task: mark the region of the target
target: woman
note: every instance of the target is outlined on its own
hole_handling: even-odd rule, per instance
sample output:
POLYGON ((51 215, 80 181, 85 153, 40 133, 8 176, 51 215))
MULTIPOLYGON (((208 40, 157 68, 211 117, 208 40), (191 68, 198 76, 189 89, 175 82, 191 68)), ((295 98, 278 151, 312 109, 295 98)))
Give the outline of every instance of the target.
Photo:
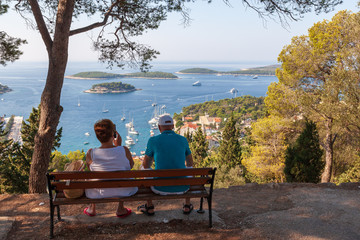
MULTIPOLYGON (((89 149, 86 155, 86 162, 90 171, 107 171, 130 170, 134 164, 129 148, 121 146, 121 138, 118 132, 116 131, 115 126, 111 120, 107 119, 103 119, 96 122, 94 126, 94 130, 97 138, 101 144, 100 148, 89 149)), ((120 197, 131 196, 137 192, 137 187, 127 187, 125 188, 116 188, 94 189, 86 189, 85 192, 88 198, 97 198, 120 197)), ((119 202, 118 208, 116 212, 116 217, 124 218, 131 214, 131 209, 123 207, 123 202, 119 202)), ((95 204, 90 204, 90 206, 84 209, 84 214, 91 216, 96 216, 95 204)))

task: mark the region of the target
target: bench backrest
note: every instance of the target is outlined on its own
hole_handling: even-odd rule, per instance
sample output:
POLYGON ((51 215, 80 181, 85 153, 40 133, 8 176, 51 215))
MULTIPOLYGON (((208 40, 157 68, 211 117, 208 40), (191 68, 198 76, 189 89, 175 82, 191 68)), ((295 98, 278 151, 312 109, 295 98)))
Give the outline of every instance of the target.
POLYGON ((53 190, 60 191, 66 189, 78 189, 101 188, 137 187, 141 188, 145 187, 156 186, 187 185, 205 185, 210 184, 212 189, 216 168, 188 168, 186 169, 149 170, 139 170, 119 171, 105 172, 101 171, 81 172, 53 172, 47 174, 49 187, 53 190))

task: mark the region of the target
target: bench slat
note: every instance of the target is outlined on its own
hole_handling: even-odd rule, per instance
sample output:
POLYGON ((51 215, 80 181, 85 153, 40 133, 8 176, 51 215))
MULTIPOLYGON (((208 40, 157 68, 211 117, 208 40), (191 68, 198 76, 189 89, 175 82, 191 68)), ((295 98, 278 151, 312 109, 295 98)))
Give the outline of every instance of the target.
POLYGON ((133 201, 140 201, 153 200, 172 199, 189 198, 193 198, 208 197, 209 195, 206 190, 198 190, 196 191, 191 191, 184 194, 178 195, 159 195, 152 193, 148 193, 144 194, 138 193, 132 196, 119 198, 113 198, 95 199, 91 199, 84 197, 75 199, 61 198, 56 198, 53 202, 54 205, 68 205, 79 204, 102 203, 117 202, 122 201, 126 202, 133 201))
POLYGON ((172 177, 185 176, 208 175, 213 175, 213 168, 188 168, 186 169, 180 169, 146 170, 110 171, 105 172, 103 171, 79 172, 53 172, 49 174, 54 180, 58 180, 69 179, 69 180, 76 179, 108 179, 131 178, 156 177, 172 177))
POLYGON ((132 187, 141 187, 160 186, 183 185, 203 185, 208 183, 212 179, 209 177, 198 177, 194 178, 193 177, 189 178, 179 178, 157 179, 132 179, 110 180, 86 181, 71 181, 68 186, 65 181, 61 182, 53 182, 51 185, 58 191, 65 189, 78 189, 101 188, 109 188, 132 187))

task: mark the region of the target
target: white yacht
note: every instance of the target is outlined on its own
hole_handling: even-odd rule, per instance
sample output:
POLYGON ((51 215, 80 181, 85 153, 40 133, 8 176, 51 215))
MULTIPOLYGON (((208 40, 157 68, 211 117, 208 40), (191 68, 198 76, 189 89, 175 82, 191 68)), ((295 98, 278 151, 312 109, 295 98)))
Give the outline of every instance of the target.
POLYGON ((258 77, 258 75, 254 75, 253 78, 253 79, 257 79, 258 77))
POLYGON ((126 122, 125 127, 130 128, 134 127, 133 121, 127 123, 126 122))
POLYGON ((232 90, 231 88, 229 92, 233 94, 238 92, 239 91, 235 88, 232 88, 232 90))
POLYGON ((139 135, 139 132, 137 130, 136 131, 134 127, 130 127, 129 131, 128 132, 129 134, 138 135, 139 135))
POLYGON ((85 132, 84 135, 86 136, 90 136, 90 133, 89 132, 85 132))
POLYGON ((135 141, 131 138, 126 140, 125 139, 125 144, 128 145, 134 145, 135 143, 135 141))
POLYGON ((197 81, 193 83, 192 86, 201 86, 201 82, 199 81, 197 81))
POLYGON ((102 112, 104 113, 108 113, 109 111, 109 110, 105 108, 105 103, 103 106, 102 112))

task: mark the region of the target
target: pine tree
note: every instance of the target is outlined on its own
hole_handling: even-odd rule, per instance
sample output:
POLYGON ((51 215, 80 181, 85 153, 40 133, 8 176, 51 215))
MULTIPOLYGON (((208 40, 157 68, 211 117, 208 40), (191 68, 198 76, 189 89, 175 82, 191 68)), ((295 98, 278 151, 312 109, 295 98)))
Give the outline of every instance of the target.
MULTIPOLYGON (((21 134, 23 142, 22 150, 21 150, 23 155, 28 159, 31 159, 33 154, 34 148, 34 142, 35 136, 38 130, 39 125, 40 109, 41 108, 33 108, 28 119, 26 120, 27 122, 23 121, 22 123, 22 127, 21 134)), ((53 151, 60 147, 60 142, 62 134, 62 128, 61 128, 56 131, 56 134, 52 149, 53 151)))
POLYGON ((235 120, 233 115, 231 115, 230 119, 228 119, 225 125, 222 135, 222 141, 220 142, 218 158, 218 163, 221 165, 225 165, 228 169, 241 165, 241 148, 239 140, 240 136, 240 131, 236 127, 236 120, 235 120))
POLYGON ((294 146, 288 147, 286 152, 284 173, 288 182, 308 182, 317 183, 320 181, 322 172, 324 167, 324 163, 321 158, 323 154, 323 152, 320 148, 319 138, 315 123, 307 120, 305 128, 296 141, 294 146))
MULTIPOLYGON (((0 193, 26 193, 28 190, 28 179, 30 168, 30 162, 26 161, 26 160, 20 151, 21 147, 18 143, 14 143, 13 140, 7 140, 6 138, 2 138, 0 142, 0 193)), ((4 130, 4 123, 0 121, 0 138, 7 135, 7 131, 4 130)))
MULTIPOLYGON (((38 109, 33 108, 32 112, 31 112, 27 123, 23 120, 21 134, 22 134, 23 146, 10 140, 6 140, 0 141, 0 193, 27 193, 28 191, 29 179, 32 154, 34 150, 34 139, 38 129, 40 113, 38 109)), ((53 146, 53 150, 60 146, 60 142, 62 129, 61 127, 57 132, 53 146)), ((3 128, 4 123, 0 122, 0 137, 6 135, 6 133, 3 128)))
POLYGON ((193 134, 191 138, 192 140, 190 143, 190 147, 192 154, 195 168, 196 167, 204 167, 204 162, 205 158, 209 155, 207 154, 208 148, 208 142, 206 141, 206 137, 203 132, 200 126, 196 131, 194 135, 193 134))

